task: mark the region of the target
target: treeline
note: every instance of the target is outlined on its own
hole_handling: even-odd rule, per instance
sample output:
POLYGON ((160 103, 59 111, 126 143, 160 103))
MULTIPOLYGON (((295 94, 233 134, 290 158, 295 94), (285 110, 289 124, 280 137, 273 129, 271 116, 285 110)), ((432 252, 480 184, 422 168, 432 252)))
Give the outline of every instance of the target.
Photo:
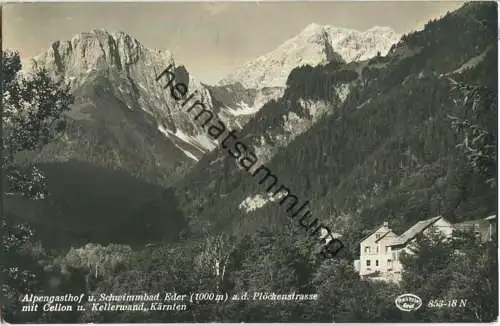
MULTIPOLYGON (((305 243, 290 230, 286 235, 277 235, 270 231, 262 231, 240 239, 224 235, 210 236, 203 240, 186 242, 180 244, 149 246, 135 251, 124 245, 107 245, 89 244, 81 248, 73 248, 64 255, 52 257, 38 246, 30 246, 26 256, 34 259, 32 265, 24 264, 24 268, 30 268, 30 284, 24 288, 7 287, 10 305, 4 306, 4 317, 10 322, 67 323, 110 322, 354 322, 490 322, 496 319, 498 312, 498 296, 496 249, 495 243, 478 244, 473 234, 457 233, 452 241, 445 241, 437 234, 418 238, 412 248, 416 254, 403 256, 404 273, 401 285, 379 281, 362 280, 353 268, 352 260, 340 258, 329 260, 316 260, 305 243), (83 301, 87 311, 57 312, 22 312, 18 294, 59 295, 63 293, 98 295, 102 293, 120 294, 153 293, 175 292, 179 294, 202 293, 228 293, 229 301, 196 303, 182 302, 188 306, 187 311, 109 312, 92 311, 91 304, 83 301), (261 292, 318 294, 318 300, 275 302, 271 301, 231 300, 234 295, 246 293, 261 292), (403 312, 394 305, 395 298, 402 293, 414 293, 422 299, 423 306, 415 312, 403 312), (460 307, 441 307, 431 304, 437 300, 465 300, 467 305, 460 307)), ((9 247, 13 258, 20 254, 14 250, 31 243, 30 237, 19 237, 16 245, 9 247)), ((11 279, 8 286, 17 284, 11 279)))

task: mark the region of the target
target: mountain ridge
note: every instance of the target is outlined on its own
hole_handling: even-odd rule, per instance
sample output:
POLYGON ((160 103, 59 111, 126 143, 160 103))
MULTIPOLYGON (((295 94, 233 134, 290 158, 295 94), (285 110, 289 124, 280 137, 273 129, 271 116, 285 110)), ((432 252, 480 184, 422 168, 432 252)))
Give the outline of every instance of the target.
POLYGON ((312 23, 307 26, 297 35, 287 40, 273 50, 253 60, 247 62, 233 73, 219 81, 218 85, 234 84, 238 82, 248 88, 271 87, 283 87, 289 74, 293 68, 308 64, 313 65, 324 64, 333 60, 349 62, 364 60, 376 56, 378 52, 385 55, 393 44, 399 39, 400 35, 388 27, 375 26, 363 32, 356 30, 312 23))
POLYGON ((156 80, 156 75, 170 64, 175 65, 177 78, 181 78, 207 107, 211 107, 211 99, 208 90, 200 83, 194 79, 182 64, 177 64, 171 52, 145 48, 138 40, 121 31, 108 31, 104 29, 92 29, 91 31, 76 34, 69 40, 53 42, 48 50, 32 58, 31 70, 44 67, 55 80, 62 80, 70 86, 75 97, 75 103, 68 114, 69 126, 65 137, 50 145, 39 154, 36 160, 48 162, 54 159, 63 161, 73 158, 110 168, 123 169, 136 176, 145 177, 149 181, 167 185, 186 171, 206 152, 213 148, 204 131, 192 121, 188 115, 182 111, 176 100, 156 80))

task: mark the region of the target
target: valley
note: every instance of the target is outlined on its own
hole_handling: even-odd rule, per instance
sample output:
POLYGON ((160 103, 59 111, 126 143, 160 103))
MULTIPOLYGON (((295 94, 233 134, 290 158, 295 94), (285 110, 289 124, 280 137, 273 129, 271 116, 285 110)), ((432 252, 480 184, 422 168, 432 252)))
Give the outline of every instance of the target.
MULTIPOLYGON (((443 246, 423 239, 414 256, 403 260, 406 272, 398 284, 361 279, 352 262, 360 257, 360 240, 388 219, 398 235, 419 221, 439 215, 454 224, 497 214, 497 90, 498 86, 497 11, 494 3, 467 3, 456 10, 430 20, 421 29, 401 34, 388 27, 375 26, 363 31, 313 23, 271 50, 246 63, 216 83, 206 83, 193 75, 183 58, 168 50, 150 49, 128 33, 100 28, 82 32, 66 40, 55 41, 19 74, 27 77, 35 69, 45 69, 50 78, 66 86, 75 100, 64 114, 65 128, 42 148, 19 151, 8 163, 22 171, 35 166, 41 171, 24 180, 21 172, 7 180, 2 228, 12 228, 12 238, 0 238, 8 260, 25 267, 5 290, 7 298, 15 298, 18 292, 108 294, 161 293, 270 294, 307 293, 315 300, 295 300, 277 305, 271 300, 240 300, 142 312, 78 311, 64 316, 42 312, 25 315, 14 299, 8 309, 9 322, 67 323, 152 322, 443 322, 488 322, 498 317, 498 284, 497 243, 477 244, 471 236, 459 235, 443 246), (409 317, 393 303, 400 294, 413 292, 433 298, 468 298, 476 303, 456 312, 423 308, 409 317), (343 247, 325 258, 325 248, 336 243, 343 247), (17 190, 26 188, 31 195, 31 200, 17 190), (33 196, 38 187, 45 189, 43 195, 33 196)), ((17 70, 15 54, 4 65, 17 70)), ((9 101, 17 90, 7 79, 9 101)), ((9 134, 24 140, 23 132, 9 134)))

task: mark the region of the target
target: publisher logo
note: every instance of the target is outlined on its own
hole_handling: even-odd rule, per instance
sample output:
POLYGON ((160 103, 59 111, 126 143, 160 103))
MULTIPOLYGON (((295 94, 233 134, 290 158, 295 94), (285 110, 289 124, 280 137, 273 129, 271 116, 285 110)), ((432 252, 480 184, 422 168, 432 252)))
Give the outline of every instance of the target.
POLYGON ((409 312, 418 310, 422 305, 422 300, 417 296, 413 294, 407 293, 408 294, 403 294, 399 296, 395 299, 395 304, 397 308, 403 311, 409 312))

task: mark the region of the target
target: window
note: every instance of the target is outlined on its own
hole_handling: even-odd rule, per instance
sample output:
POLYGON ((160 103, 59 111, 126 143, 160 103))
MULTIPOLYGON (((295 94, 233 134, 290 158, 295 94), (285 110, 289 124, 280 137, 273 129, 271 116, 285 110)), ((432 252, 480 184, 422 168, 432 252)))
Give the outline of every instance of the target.
POLYGON ((479 227, 479 225, 475 224, 474 227, 474 234, 476 238, 476 239, 481 240, 481 233, 479 227))
POLYGON ((380 261, 376 260, 376 266, 379 266, 379 262, 380 261))
POLYGON ((370 254, 370 246, 365 246, 365 248, 364 252, 368 254, 370 254))
POLYGON ((392 270, 393 265, 392 267, 392 261, 393 260, 389 259, 387 261, 388 270, 392 270))
POLYGON ((377 245, 376 250, 377 255, 379 252, 379 245, 377 245))
POLYGON ((371 265, 371 261, 369 260, 366 261, 366 266, 370 266, 371 265))
POLYGON ((377 233, 376 235, 376 239, 379 239, 380 238, 380 234, 377 233))

